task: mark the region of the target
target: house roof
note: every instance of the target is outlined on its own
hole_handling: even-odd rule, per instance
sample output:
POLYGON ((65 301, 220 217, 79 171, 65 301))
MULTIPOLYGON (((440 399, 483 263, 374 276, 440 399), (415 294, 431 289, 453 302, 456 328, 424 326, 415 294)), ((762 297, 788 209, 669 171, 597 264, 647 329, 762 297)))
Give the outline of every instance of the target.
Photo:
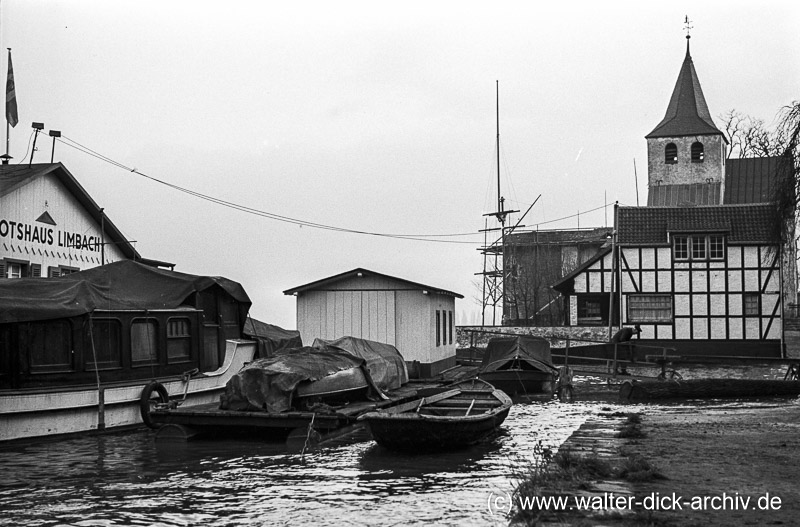
POLYGON ((115 244, 128 259, 138 261, 148 265, 160 267, 175 267, 173 263, 143 258, 123 234, 114 224, 69 171, 60 163, 0 165, 0 197, 20 188, 38 178, 51 175, 57 179, 73 195, 94 221, 98 223, 103 223, 105 235, 115 244))
POLYGON ((430 292, 431 293, 453 296, 457 298, 464 298, 463 295, 450 291, 434 287, 392 276, 379 273, 362 268, 355 269, 313 282, 283 291, 285 295, 292 295, 306 291, 313 290, 323 290, 328 286, 337 282, 359 276, 370 276, 382 278, 402 283, 411 288, 430 292))
POLYGON ((715 125, 711 116, 700 85, 689 50, 689 41, 687 36, 687 45, 685 58, 683 63, 664 118, 646 138, 673 137, 696 135, 724 135, 715 125))
POLYGON ((519 231, 506 235, 506 245, 572 245, 605 243, 608 236, 614 229, 610 227, 600 227, 589 229, 563 229, 557 230, 519 231))
POLYGON ((724 198, 723 203, 728 204, 763 203, 774 201, 776 184, 791 176, 792 170, 791 159, 782 156, 764 157, 733 159, 728 159, 726 163, 724 198))
POLYGON ((602 259, 612 251, 612 247, 608 246, 603 248, 596 254, 571 272, 552 285, 551 288, 562 293, 567 294, 573 290, 574 278, 591 266, 602 259))
POLYGON ((728 243, 777 243, 774 226, 775 207, 769 204, 747 204, 741 205, 701 206, 687 207, 619 207, 618 212, 618 244, 623 245, 666 245, 670 243, 669 234, 678 232, 711 233, 715 232, 726 233, 728 243))
POLYGON ((647 206, 670 206, 709 205, 720 205, 720 199, 721 185, 718 181, 709 183, 676 184, 660 185, 654 185, 649 188, 647 206))

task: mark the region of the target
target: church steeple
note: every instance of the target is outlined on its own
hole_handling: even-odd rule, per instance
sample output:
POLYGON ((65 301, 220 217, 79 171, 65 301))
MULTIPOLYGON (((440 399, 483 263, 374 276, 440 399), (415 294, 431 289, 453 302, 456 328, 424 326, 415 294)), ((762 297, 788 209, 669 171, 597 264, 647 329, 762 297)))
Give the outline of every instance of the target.
POLYGON ((712 205, 721 203, 724 189, 724 170, 727 139, 714 123, 703 93, 691 56, 689 43, 691 37, 688 33, 691 28, 687 15, 685 28, 687 32, 686 54, 664 117, 658 125, 646 137, 648 145, 648 178, 649 184, 648 205, 666 206, 679 204, 712 205))
POLYGON ((687 34, 687 41, 686 54, 664 118, 646 138, 667 137, 678 137, 692 135, 698 135, 723 134, 714 124, 710 113, 691 57, 689 45, 691 36, 687 34))

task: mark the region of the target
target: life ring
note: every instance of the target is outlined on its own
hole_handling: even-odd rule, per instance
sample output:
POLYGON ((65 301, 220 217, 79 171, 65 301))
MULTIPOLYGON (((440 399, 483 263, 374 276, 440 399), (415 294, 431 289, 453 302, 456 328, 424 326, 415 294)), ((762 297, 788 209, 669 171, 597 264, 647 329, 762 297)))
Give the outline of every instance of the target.
POLYGON ((150 415, 153 402, 159 402, 165 404, 169 402, 169 395, 167 389, 160 383, 156 381, 152 381, 146 385, 142 391, 140 398, 140 407, 142 420, 149 428, 158 428, 153 422, 150 415), (158 396, 158 400, 153 399, 153 393, 156 392, 158 396))

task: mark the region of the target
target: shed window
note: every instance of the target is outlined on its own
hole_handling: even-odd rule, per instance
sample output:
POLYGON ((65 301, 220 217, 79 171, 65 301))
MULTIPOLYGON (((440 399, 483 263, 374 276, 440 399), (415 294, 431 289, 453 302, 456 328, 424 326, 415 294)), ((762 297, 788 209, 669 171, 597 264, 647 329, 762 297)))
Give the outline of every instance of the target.
POLYGON ((435 322, 436 330, 436 344, 437 348, 440 345, 441 341, 441 318, 440 311, 436 309, 436 318, 435 322))
POLYGON ((665 164, 677 164, 678 160, 678 155, 677 146, 673 143, 668 143, 665 148, 665 164))
POLYGON ((453 340, 454 326, 453 312, 451 310, 449 313, 450 320, 449 329, 449 344, 453 344, 453 340))
POLYGON ((704 160, 704 147, 702 143, 698 142, 694 142, 691 147, 691 161, 694 163, 702 163, 704 160))
POLYGON ((135 319, 131 325, 131 351, 132 359, 134 364, 149 364, 156 363, 158 355, 157 342, 157 324, 155 320, 151 319, 135 319))
POLYGON ((645 322, 649 323, 672 322, 672 301, 670 295, 629 295, 628 300, 628 322, 645 322))

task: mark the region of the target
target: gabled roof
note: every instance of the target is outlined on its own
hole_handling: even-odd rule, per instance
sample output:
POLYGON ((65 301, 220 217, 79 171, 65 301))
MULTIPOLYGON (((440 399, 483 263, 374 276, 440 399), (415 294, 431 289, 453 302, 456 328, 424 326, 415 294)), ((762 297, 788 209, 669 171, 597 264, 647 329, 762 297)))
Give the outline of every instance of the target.
POLYGON ((669 245, 669 234, 681 232, 690 233, 726 233, 728 243, 746 244, 751 243, 780 243, 775 237, 774 222, 776 210, 772 204, 749 204, 743 205, 700 206, 690 207, 619 207, 618 212, 618 245, 645 246, 669 245))
POLYGON ((689 50, 689 42, 687 36, 687 44, 686 55, 682 66, 664 118, 646 138, 671 137, 677 137, 695 135, 722 135, 726 142, 724 135, 714 124, 702 91, 689 50))
POLYGON ((459 298, 464 298, 463 295, 450 291, 434 287, 379 273, 362 268, 357 268, 352 270, 290 289, 284 291, 284 295, 292 295, 306 291, 313 290, 323 290, 328 286, 332 284, 343 280, 361 276, 372 276, 386 279, 401 283, 407 286, 411 289, 426 291, 430 293, 452 296, 459 298))
POLYGON ((143 258, 123 234, 113 223, 70 172, 60 163, 5 165, 0 165, 0 197, 5 195, 31 182, 37 178, 52 174, 73 195, 93 220, 99 224, 103 222, 105 235, 115 244, 128 259, 138 261, 148 265, 162 267, 174 267, 173 263, 143 258))

